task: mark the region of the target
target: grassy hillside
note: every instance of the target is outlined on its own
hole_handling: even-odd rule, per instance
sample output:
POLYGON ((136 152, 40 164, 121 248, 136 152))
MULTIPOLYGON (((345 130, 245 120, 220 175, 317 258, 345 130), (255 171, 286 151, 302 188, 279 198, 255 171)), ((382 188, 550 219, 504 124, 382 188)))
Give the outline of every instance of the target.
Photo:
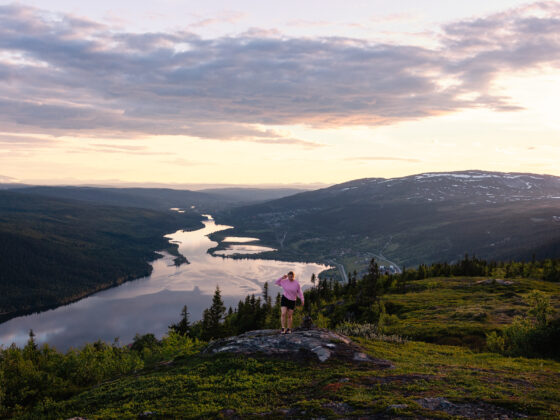
POLYGON ((334 361, 320 362, 226 354, 210 357, 195 352, 161 359, 163 363, 155 363, 91 387, 72 397, 46 398, 30 412, 21 411, 13 418, 69 418, 80 415, 89 419, 162 418, 247 418, 277 417, 314 418, 320 417, 343 418, 375 415, 384 418, 399 416, 438 418, 457 418, 444 411, 444 406, 434 411, 424 407, 424 402, 442 398, 467 412, 483 411, 474 418, 498 418, 506 412, 512 418, 519 414, 542 419, 560 417, 560 392, 557 386, 560 376, 560 363, 542 359, 509 358, 491 353, 476 353, 460 347, 444 346, 419 342, 395 343, 357 338, 370 356, 391 360, 395 369, 380 370, 372 366, 334 361))
MULTIPOLYGON (((552 308, 560 315, 560 284, 538 280, 522 278, 511 279, 512 285, 487 282, 488 277, 456 277, 452 278, 432 278, 412 281, 408 284, 406 293, 391 289, 379 298, 387 314, 384 320, 383 332, 390 335, 395 334, 415 340, 453 345, 461 345, 480 350, 485 348, 486 335, 492 331, 498 331, 507 325, 511 324, 516 316, 526 317, 529 305, 527 297, 534 290, 539 290, 549 296, 552 308)), ((327 317, 333 314, 336 309, 325 303, 321 312, 327 317)))
POLYGON ((193 213, 161 212, 135 208, 100 206, 82 202, 0 191, 0 321, 4 321, 18 314, 49 308, 76 300, 96 291, 116 285, 128 280, 147 275, 152 271, 148 262, 158 257, 154 251, 166 249, 176 253, 176 246, 170 245, 163 235, 182 228, 187 229, 202 227, 200 215, 193 213))

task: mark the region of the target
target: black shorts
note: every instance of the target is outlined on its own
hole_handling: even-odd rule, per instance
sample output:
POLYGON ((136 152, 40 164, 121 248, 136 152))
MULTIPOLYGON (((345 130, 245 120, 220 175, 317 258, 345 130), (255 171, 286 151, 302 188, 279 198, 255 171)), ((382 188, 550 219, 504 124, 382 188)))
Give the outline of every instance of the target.
POLYGON ((286 307, 291 310, 294 310, 296 303, 296 301, 294 300, 287 299, 283 294, 281 300, 281 305, 282 307, 286 307))

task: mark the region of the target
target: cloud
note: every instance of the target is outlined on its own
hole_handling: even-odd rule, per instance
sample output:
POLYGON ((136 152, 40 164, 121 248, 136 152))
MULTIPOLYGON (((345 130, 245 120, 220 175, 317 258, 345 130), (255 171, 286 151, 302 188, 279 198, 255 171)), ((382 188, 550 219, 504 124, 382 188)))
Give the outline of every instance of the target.
POLYGON ((176 165, 181 166, 199 166, 212 165, 209 162, 195 161, 183 158, 177 158, 173 159, 160 161, 163 163, 176 165))
POLYGON ((422 162, 422 160, 413 158, 398 157, 384 156, 368 156, 364 157, 350 157, 345 159, 345 160, 354 161, 395 161, 416 162, 422 162))
POLYGON ((245 13, 233 11, 225 11, 214 17, 201 19, 189 25, 189 27, 194 28, 198 28, 205 27, 218 24, 233 24, 238 22, 247 16, 245 13))
POLYGON ((290 132, 282 132, 272 129, 261 128, 254 125, 246 124, 219 123, 203 123, 193 124, 188 127, 189 135, 200 138, 239 141, 248 141, 265 144, 288 144, 299 145, 308 148, 316 148, 326 146, 323 144, 291 137, 290 132))
POLYGON ((108 153, 132 155, 147 155, 151 156, 158 155, 167 156, 175 154, 173 152, 161 151, 152 151, 149 147, 140 145, 128 145, 91 143, 84 146, 68 150, 67 151, 71 153, 88 153, 95 152, 108 153))
POLYGON ((278 33, 272 35, 253 30, 237 36, 205 39, 186 31, 163 33, 129 33, 70 15, 54 15, 42 10, 18 5, 0 6, 0 125, 4 131, 19 132, 23 130, 59 135, 144 136, 158 134, 195 136, 204 139, 298 145, 310 148, 321 145, 285 134, 267 131, 266 127, 296 124, 323 128, 353 125, 384 125, 456 112, 463 109, 484 108, 505 111, 519 110, 522 106, 492 92, 492 82, 502 73, 548 65, 558 67, 560 60, 560 3, 541 2, 478 18, 449 23, 440 29, 439 48, 373 43, 365 40, 335 37, 325 38, 287 38, 278 33), (15 61, 3 57, 20 57, 15 61))
POLYGON ((44 147, 51 147, 59 142, 55 139, 42 136, 22 135, 4 133, 0 133, 0 150, 5 149, 13 150, 18 149, 34 149, 44 147))

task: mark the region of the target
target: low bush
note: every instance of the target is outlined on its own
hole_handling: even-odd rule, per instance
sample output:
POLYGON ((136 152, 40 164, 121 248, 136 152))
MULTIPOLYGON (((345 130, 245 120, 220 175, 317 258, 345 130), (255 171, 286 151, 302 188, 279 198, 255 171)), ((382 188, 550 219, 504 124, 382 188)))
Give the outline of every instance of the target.
POLYGON ((506 327, 499 333, 495 331, 491 332, 487 335, 487 346, 490 351, 496 352, 511 356, 540 357, 547 357, 560 359, 560 318, 552 321, 548 319, 552 311, 550 304, 549 298, 541 292, 537 291, 533 291, 529 294, 527 299, 531 305, 528 314, 533 316, 533 319, 517 316, 511 324, 506 327))
POLYGON ((94 385, 118 378, 128 373, 142 369, 147 365, 160 361, 186 357, 198 352, 205 343, 170 331, 168 335, 158 341, 152 333, 135 337, 134 342, 130 347, 120 347, 115 344, 111 345, 100 341, 88 344, 80 349, 72 349, 64 354, 45 344, 39 348, 36 344, 32 334, 25 348, 19 348, 13 345, 5 349, 0 348, 0 418, 15 417, 35 406, 47 406, 54 401, 68 398, 94 385))

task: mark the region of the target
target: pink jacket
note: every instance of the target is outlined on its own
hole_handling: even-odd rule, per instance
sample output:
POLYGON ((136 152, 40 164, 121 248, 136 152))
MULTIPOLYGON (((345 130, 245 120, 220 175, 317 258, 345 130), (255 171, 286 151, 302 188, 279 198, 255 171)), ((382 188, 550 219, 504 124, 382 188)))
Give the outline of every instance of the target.
POLYGON ((283 289, 283 294, 287 299, 295 301, 298 295, 303 305, 304 302, 304 296, 301 289, 300 285, 297 280, 290 281, 288 278, 280 278, 274 282, 275 284, 281 286, 283 289))

